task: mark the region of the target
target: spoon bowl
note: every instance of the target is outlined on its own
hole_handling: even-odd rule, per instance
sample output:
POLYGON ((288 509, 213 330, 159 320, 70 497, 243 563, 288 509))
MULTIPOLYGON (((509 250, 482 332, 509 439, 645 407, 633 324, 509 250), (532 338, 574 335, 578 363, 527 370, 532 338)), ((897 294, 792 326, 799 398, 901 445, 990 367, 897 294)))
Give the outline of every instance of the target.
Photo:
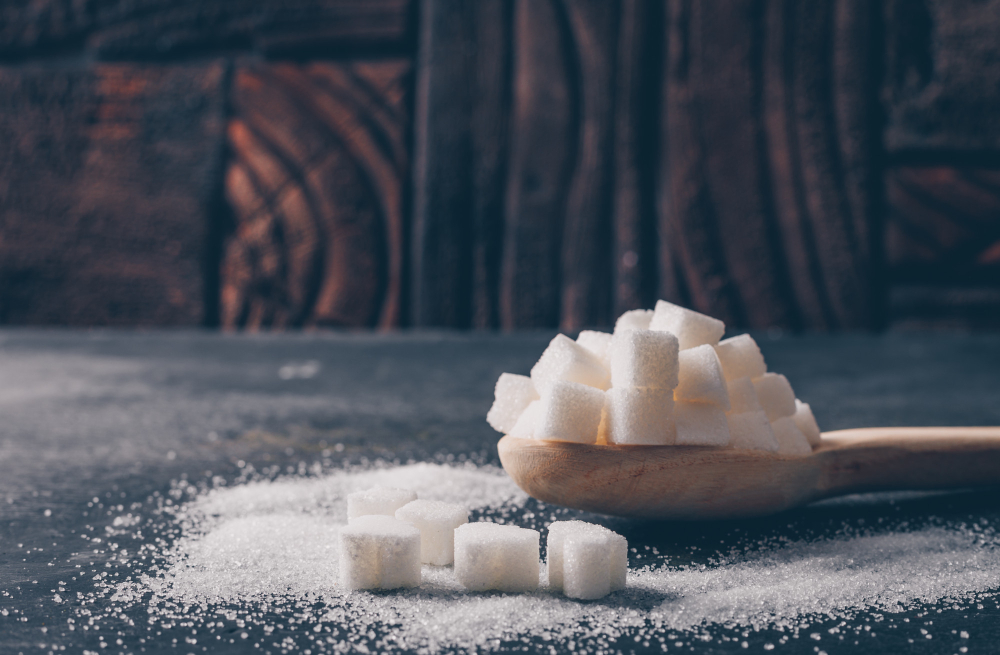
POLYGON ((650 519, 690 520, 738 518, 768 515, 828 497, 870 491, 948 489, 1000 484, 1000 427, 935 427, 931 428, 867 428, 824 433, 820 446, 807 456, 786 456, 768 452, 711 447, 599 445, 502 437, 497 446, 506 473, 527 493, 542 502, 608 515, 650 519))

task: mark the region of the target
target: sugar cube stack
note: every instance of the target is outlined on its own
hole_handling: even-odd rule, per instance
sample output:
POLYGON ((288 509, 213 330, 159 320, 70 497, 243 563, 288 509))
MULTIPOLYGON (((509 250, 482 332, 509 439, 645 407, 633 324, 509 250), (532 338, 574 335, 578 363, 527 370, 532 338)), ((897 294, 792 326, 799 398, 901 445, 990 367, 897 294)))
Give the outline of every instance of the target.
POLYGON ((339 572, 341 585, 350 590, 369 589, 390 589, 419 586, 421 579, 421 542, 420 531, 410 524, 385 515, 365 515, 356 518, 339 532, 339 549, 340 553, 339 572))
POLYGON ((369 515, 382 515, 394 517, 396 510, 410 502, 417 499, 417 494, 410 490, 379 486, 366 490, 352 493, 347 495, 348 520, 352 521, 359 517, 369 515))
POLYGON ((596 443, 598 431, 605 405, 606 396, 603 391, 579 383, 556 380, 543 395, 535 426, 535 438, 583 443, 596 443))
POLYGON ((794 415, 796 410, 795 401, 795 395, 787 379, 784 375, 773 373, 767 373, 752 380, 757 397, 759 402, 764 409, 770 422, 780 418, 794 415))
POLYGON ((722 339, 726 328, 720 320, 660 299, 653 310, 630 310, 619 316, 612 334, 584 329, 574 341, 563 335, 553 338, 531 371, 530 378, 504 374, 496 385, 494 402, 487 419, 496 430, 516 437, 593 444, 710 446, 804 454, 803 441, 813 448, 820 444, 820 431, 809 405, 798 401, 786 376, 769 371, 759 345, 748 333, 722 339))
POLYGON ((560 380, 574 382, 603 390, 609 387, 609 372, 598 357, 586 348, 564 335, 560 334, 553 338, 531 371, 530 376, 536 390, 542 395, 556 381, 560 380))
POLYGON ((797 399, 795 399, 796 411, 793 418, 797 426, 813 447, 818 446, 821 439, 821 433, 815 418, 811 410, 810 405, 797 399))
POLYGON ((618 444, 647 445, 670 445, 675 443, 676 437, 673 415, 674 402, 672 389, 614 387, 607 392, 607 439, 609 443, 618 444))
POLYGON ((540 535, 538 531, 509 525, 480 522, 463 524, 454 531, 454 571, 459 583, 471 591, 496 590, 506 592, 524 592, 536 590, 539 580, 540 535))
POLYGON ((649 325, 650 330, 670 332, 676 336, 681 350, 695 347, 703 344, 714 345, 718 343, 725 331, 724 323, 718 319, 687 309, 660 299, 656 305, 653 317, 649 325))
POLYGON ((420 531, 420 562, 440 566, 450 565, 454 560, 454 530, 468 521, 468 509, 461 505, 439 501, 417 499, 396 510, 395 518, 410 524, 420 531))
POLYGON ((586 600, 596 599, 625 587, 628 564, 626 538, 604 527, 580 521, 557 521, 549 525, 546 543, 549 585, 553 590, 562 591, 567 597, 586 600))
POLYGON ((487 422, 496 430, 505 434, 511 431, 519 418, 530 403, 540 398, 531 379, 526 376, 506 373, 502 373, 495 386, 495 400, 487 415, 487 422))

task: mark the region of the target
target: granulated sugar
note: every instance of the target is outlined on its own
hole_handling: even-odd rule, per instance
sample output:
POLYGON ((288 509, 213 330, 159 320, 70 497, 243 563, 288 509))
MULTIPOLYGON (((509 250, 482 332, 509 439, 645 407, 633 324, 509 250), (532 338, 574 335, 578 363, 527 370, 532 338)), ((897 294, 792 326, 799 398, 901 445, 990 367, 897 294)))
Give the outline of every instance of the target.
MULTIPOLYGON (((320 477, 300 477, 244 483, 200 492, 182 483, 172 496, 181 502, 161 507, 160 537, 146 536, 138 553, 119 553, 116 566, 132 576, 121 582, 99 579, 94 597, 108 598, 111 608, 105 616, 83 606, 80 617, 97 626, 140 606, 148 609, 147 639, 177 626, 184 627, 190 652, 246 639, 263 653, 409 650, 484 650, 558 647, 585 652, 642 647, 663 650, 694 641, 740 641, 752 631, 777 631, 777 648, 793 639, 818 639, 810 625, 841 625, 862 613, 884 617, 934 604, 965 607, 990 597, 1000 585, 1000 539, 986 522, 863 530, 846 526, 830 535, 795 541, 748 542, 703 564, 680 566, 661 556, 643 567, 642 544, 634 544, 627 588, 595 602, 575 602, 548 590, 543 566, 541 588, 529 594, 469 593, 458 584, 450 567, 424 566, 422 586, 412 590, 346 593, 338 586, 337 530, 346 523, 346 494, 378 484, 413 489, 422 498, 467 504, 473 520, 494 520, 543 530, 551 521, 551 509, 529 500, 498 468, 415 463, 405 466, 336 471, 320 477)), ((138 528, 123 520, 116 539, 125 544, 138 528)), ((155 520, 141 529, 153 531, 155 520)))

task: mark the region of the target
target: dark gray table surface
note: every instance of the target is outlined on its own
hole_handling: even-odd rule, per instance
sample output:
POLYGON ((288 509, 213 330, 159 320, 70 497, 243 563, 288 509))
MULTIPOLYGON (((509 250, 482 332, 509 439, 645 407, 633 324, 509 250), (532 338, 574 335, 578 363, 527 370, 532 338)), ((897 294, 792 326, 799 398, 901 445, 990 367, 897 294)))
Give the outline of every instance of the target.
MULTIPOLYGON (((85 514, 94 497, 126 504, 163 492, 181 475, 196 483, 214 476, 236 478, 239 459, 262 467, 323 460, 327 467, 369 458, 430 460, 448 453, 496 463, 496 434, 484 423, 495 380, 502 371, 526 373, 552 334, 495 335, 426 333, 381 335, 306 334, 239 336, 191 332, 13 331, 0 334, 0 653, 71 652, 188 652, 171 641, 183 632, 180 627, 137 646, 142 624, 113 626, 131 646, 100 648, 96 635, 66 630, 67 619, 77 610, 72 601, 55 603, 51 590, 74 571, 82 545, 72 536, 86 524, 102 529, 100 512, 85 514), (313 361, 320 365, 314 377, 282 379, 281 367, 313 361), (344 445, 331 455, 331 443, 344 445)), ((1000 425, 1000 335, 909 334, 781 337, 761 334, 759 339, 771 369, 787 374, 799 396, 810 402, 823 429, 901 425, 1000 425)), ((741 541, 765 534, 822 534, 829 525, 859 517, 928 520, 1000 519, 1000 495, 983 490, 915 498, 902 503, 875 500, 811 507, 757 521, 687 524, 617 522, 633 546, 655 545, 661 552, 696 560, 692 545, 741 541)), ((871 652, 1000 652, 1000 613, 992 602, 980 609, 933 607, 936 639, 910 642, 920 625, 883 632, 860 645, 871 652)), ((690 644, 698 652, 745 652, 738 642, 690 644)), ((758 652, 771 636, 756 632, 747 637, 749 650, 758 652)), ((636 642, 626 638, 610 644, 611 650, 643 650, 636 642)), ((828 653, 858 649, 850 643, 822 643, 828 653)), ((786 652, 819 652, 812 643, 788 644, 786 652)), ((225 652, 262 652, 239 642, 225 652)), ((81 576, 65 597, 91 584, 81 576)), ((107 555, 97 554, 90 569, 97 570, 107 555)))

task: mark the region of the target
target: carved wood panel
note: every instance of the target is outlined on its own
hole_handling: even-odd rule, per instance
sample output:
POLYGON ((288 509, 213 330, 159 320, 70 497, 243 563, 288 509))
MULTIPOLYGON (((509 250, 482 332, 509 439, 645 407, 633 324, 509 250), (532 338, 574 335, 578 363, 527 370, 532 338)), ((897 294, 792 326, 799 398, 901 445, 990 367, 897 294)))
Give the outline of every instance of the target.
POLYGON ((404 60, 374 62, 289 64, 238 64, 233 81, 233 115, 228 128, 230 159, 225 182, 226 196, 233 210, 233 229, 225 244, 222 265, 221 317, 223 326, 249 328, 323 325, 356 327, 397 325, 400 321, 404 257, 404 198, 408 166, 406 98, 410 65, 404 60))

